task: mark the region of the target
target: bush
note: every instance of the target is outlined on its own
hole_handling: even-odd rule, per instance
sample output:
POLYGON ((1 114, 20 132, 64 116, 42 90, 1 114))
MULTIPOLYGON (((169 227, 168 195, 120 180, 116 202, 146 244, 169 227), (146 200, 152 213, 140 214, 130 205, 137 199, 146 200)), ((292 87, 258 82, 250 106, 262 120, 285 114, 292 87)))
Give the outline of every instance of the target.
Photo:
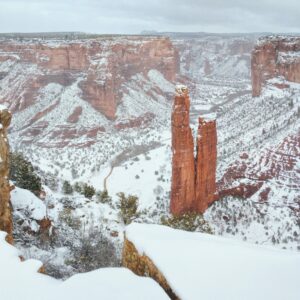
POLYGON ((76 230, 80 229, 81 225, 81 221, 79 217, 75 217, 72 212, 73 210, 74 209, 70 207, 66 207, 61 211, 59 213, 59 221, 62 223, 67 225, 71 228, 76 230))
POLYGON ((78 182, 76 182, 74 186, 74 190, 78 193, 82 193, 82 185, 78 182))
POLYGON ((22 154, 18 153, 10 153, 10 179, 14 182, 16 186, 29 190, 36 195, 39 196, 40 193, 42 189, 41 181, 40 177, 36 174, 34 169, 31 163, 24 158, 22 154))
POLYGON ((63 184, 63 193, 65 194, 69 194, 67 195, 73 194, 73 188, 71 184, 67 181, 64 181, 63 184))
POLYGON ((90 199, 94 196, 96 192, 94 187, 87 184, 84 184, 82 189, 82 193, 85 197, 90 199))
POLYGON ((103 190, 105 191, 101 191, 97 192, 96 197, 97 197, 97 201, 98 200, 102 203, 111 203, 111 199, 112 200, 110 196, 109 195, 107 190, 103 190))
POLYGON ((162 224, 176 229, 180 229, 188 231, 198 231, 206 233, 213 234, 213 231, 208 222, 204 220, 203 215, 192 212, 190 213, 186 213, 182 215, 178 216, 172 216, 168 218, 163 217, 161 218, 161 222, 162 224))
POLYGON ((72 249, 73 257, 69 260, 66 263, 76 269, 77 272, 87 272, 91 271, 95 269, 106 267, 113 267, 120 266, 120 262, 118 258, 116 249, 113 244, 112 241, 105 236, 102 229, 91 228, 87 233, 83 232, 78 244, 72 249))
POLYGON ((130 224, 131 222, 139 216, 139 213, 137 212, 138 208, 138 197, 133 195, 128 195, 127 198, 123 192, 117 194, 118 198, 119 196, 119 201, 116 207, 120 209, 120 213, 124 223, 126 225, 130 224))

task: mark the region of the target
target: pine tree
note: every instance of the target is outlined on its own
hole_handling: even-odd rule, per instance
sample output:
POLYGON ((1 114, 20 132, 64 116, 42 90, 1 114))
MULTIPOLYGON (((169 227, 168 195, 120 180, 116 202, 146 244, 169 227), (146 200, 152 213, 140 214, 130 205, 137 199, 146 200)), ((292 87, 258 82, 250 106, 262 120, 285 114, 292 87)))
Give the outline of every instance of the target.
POLYGON ((100 191, 96 193, 97 199, 102 203, 107 203, 111 202, 112 199, 111 198, 109 195, 107 190, 103 190, 105 191, 100 191))
POLYGON ((121 215, 123 219, 125 225, 129 224, 135 219, 139 216, 138 209, 138 197, 133 195, 128 195, 127 198, 123 192, 116 194, 119 198, 119 202, 117 206, 120 210, 121 215))
POLYGON ((95 191, 94 187, 89 185, 85 183, 83 186, 82 193, 85 197, 90 199, 94 196, 96 191, 95 191))
POLYGON ((42 186, 40 177, 36 174, 32 164, 24 158, 22 154, 20 153, 10 153, 10 178, 13 182, 14 180, 15 185, 21 188, 27 189, 34 193, 35 195, 39 196, 40 193, 42 189, 42 186))
POLYGON ((74 190, 79 193, 82 193, 82 185, 78 182, 76 182, 74 186, 74 190))
POLYGON ((69 194, 67 195, 73 194, 73 188, 71 184, 67 181, 64 181, 63 186, 63 193, 65 194, 69 194))

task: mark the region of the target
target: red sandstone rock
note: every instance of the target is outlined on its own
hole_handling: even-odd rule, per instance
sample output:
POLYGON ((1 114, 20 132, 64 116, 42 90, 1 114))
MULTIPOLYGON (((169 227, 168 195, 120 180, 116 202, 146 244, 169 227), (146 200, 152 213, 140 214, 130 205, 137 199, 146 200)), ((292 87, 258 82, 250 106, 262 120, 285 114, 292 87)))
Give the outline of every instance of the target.
POLYGON ((187 88, 183 86, 176 87, 176 94, 173 107, 172 120, 172 150, 173 154, 172 161, 172 175, 171 198, 171 204, 170 206, 172 214, 179 215, 191 211, 203 213, 211 203, 217 199, 216 190, 216 179, 217 145, 216 124, 215 120, 209 121, 199 118, 199 124, 197 142, 197 154, 195 160, 194 153, 194 143, 190 124, 189 114, 190 102, 187 88))
POLYGON ((82 107, 80 106, 76 106, 78 107, 75 107, 71 115, 68 117, 67 122, 72 123, 77 123, 79 119, 81 114, 82 114, 82 107))
POLYGON ((204 212, 208 207, 216 198, 216 175, 217 153, 217 143, 216 124, 215 120, 206 121, 202 118, 199 118, 199 123, 197 141, 196 173, 195 196, 195 210, 199 212, 204 212))
POLYGON ((154 118, 155 117, 154 114, 148 112, 143 115, 133 119, 126 120, 125 122, 121 122, 114 125, 115 128, 119 130, 122 130, 128 128, 133 128, 137 127, 142 128, 148 125, 154 118))
POLYGON ((9 182, 9 145, 7 139, 7 129, 9 125, 11 120, 11 116, 10 112, 6 109, 0 109, 0 230, 8 232, 7 240, 12 243, 12 233, 13 227, 11 211, 10 194, 11 188, 9 182))
POLYGON ((178 215, 192 210, 195 198, 195 170, 194 147, 192 132, 190 126, 189 109, 190 111, 190 102, 187 88, 183 87, 176 88, 176 94, 173 106, 172 119, 172 151, 173 155, 172 160, 172 172, 171 195, 171 199, 170 208, 173 215, 178 215))
POLYGON ((241 159, 248 159, 249 157, 249 155, 248 154, 244 152, 244 154, 243 152, 240 156, 241 159))
MULTIPOLYGON (((289 37, 285 38, 281 37, 274 37, 272 38, 267 38, 260 40, 258 44, 254 49, 252 53, 251 67, 252 81, 252 92, 253 96, 259 96, 261 92, 262 87, 267 80, 275 77, 282 76, 289 81, 300 83, 300 55, 294 55, 300 52, 300 37, 289 37)), ((280 86, 281 88, 285 86, 280 86)))
POLYGON ((10 103, 10 111, 19 111, 33 104, 39 94, 39 90, 50 83, 58 83, 64 86, 68 86, 78 78, 82 78, 79 85, 82 90, 82 98, 87 101, 96 109, 110 119, 115 119, 117 106, 122 98, 122 91, 121 86, 133 76, 139 73, 147 74, 149 70, 154 69, 159 71, 170 81, 174 81, 179 68, 178 52, 167 37, 127 37, 125 38, 113 38, 78 41, 71 43, 61 41, 54 45, 50 43, 25 42, 21 43, 6 41, 0 42, 0 61, 10 60, 19 63, 31 64, 36 70, 26 76, 16 89, 13 82, 7 88, 14 92, 0 95, 0 103, 5 101, 10 103))
POLYGON ((285 187, 297 190, 300 188, 299 178, 298 180, 297 158, 300 156, 300 133, 286 137, 280 144, 279 144, 270 149, 264 151, 255 157, 250 157, 247 161, 243 160, 239 160, 233 163, 226 171, 222 178, 218 183, 218 192, 220 197, 229 196, 235 196, 244 198, 248 198, 258 192, 259 200, 264 202, 268 200, 268 196, 271 191, 269 187, 263 187, 264 183, 271 180, 269 179, 285 181, 285 187), (239 182, 242 180, 246 180, 247 184, 239 182), (286 175, 288 171, 288 177, 286 175))

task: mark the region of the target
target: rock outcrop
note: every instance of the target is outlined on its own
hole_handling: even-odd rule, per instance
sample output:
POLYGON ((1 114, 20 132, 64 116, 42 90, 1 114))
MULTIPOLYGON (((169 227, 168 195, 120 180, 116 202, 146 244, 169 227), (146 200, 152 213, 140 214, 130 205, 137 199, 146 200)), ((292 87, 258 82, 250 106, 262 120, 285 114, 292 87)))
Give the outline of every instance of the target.
MULTIPOLYGON (((77 81, 82 97, 97 110, 105 115, 109 119, 114 119, 116 115, 116 109, 122 98, 122 85, 134 75, 141 73, 147 76, 148 71, 154 69, 162 73, 167 80, 174 81, 179 68, 178 52, 167 37, 139 37, 113 37, 73 41, 29 41, 0 41, 0 62, 5 62, 17 69, 25 63, 25 68, 16 72, 15 77, 9 81, 13 86, 22 72, 27 71, 26 77, 18 84, 18 93, 12 85, 9 92, 3 91, 0 103, 4 100, 9 103, 11 112, 22 110, 36 102, 41 89, 51 83, 56 83, 66 87, 77 81)), ((4 72, 1 77, 5 79, 8 74, 4 72)))
POLYGON ((190 119, 189 115, 190 105, 190 101, 187 87, 179 86, 176 89, 176 93, 173 106, 172 119, 172 172, 171 195, 171 201, 170 205, 171 211, 174 215, 180 214, 192 209, 195 198, 195 170, 194 147, 193 135, 190 126, 190 119))
MULTIPOLYGON (((252 96, 259 96, 264 83, 269 79, 281 76, 288 81, 300 83, 300 37, 282 37, 268 37, 260 39, 257 44, 252 53, 251 67, 252 81, 252 96)), ((280 85, 279 88, 284 88, 284 85, 280 85)))
POLYGON ((5 231, 9 234, 7 236, 7 241, 12 243, 12 235, 13 227, 11 210, 10 195, 11 187, 9 183, 9 146, 7 138, 7 129, 10 123, 11 119, 11 113, 4 107, 0 106, 0 230, 5 231))
POLYGON ((174 293, 163 274, 159 270, 148 256, 139 254, 133 243, 125 238, 124 243, 122 257, 122 265, 132 271, 136 274, 142 276, 150 277, 156 281, 165 291, 172 300, 176 300, 180 298, 174 293))
POLYGON ((216 120, 205 121, 203 118, 199 118, 199 125, 196 143, 196 160, 194 154, 194 141, 190 125, 189 111, 190 105, 188 90, 185 86, 177 86, 173 108, 172 117, 172 150, 173 154, 172 161, 172 173, 171 196, 171 202, 170 207, 172 214, 177 215, 192 211, 202 213, 206 210, 210 203, 216 200, 216 179, 217 145, 216 120))
POLYGON ((200 212, 204 212, 207 208, 216 198, 216 178, 217 156, 217 137, 216 120, 204 120, 203 118, 199 118, 199 123, 197 141, 196 173, 195 196, 195 210, 200 212))
POLYGON ((242 160, 238 160, 229 166, 222 178, 218 183, 218 192, 220 197, 229 196, 239 197, 244 199, 249 198, 257 193, 259 202, 267 202, 270 195, 275 195, 284 202, 288 199, 287 193, 289 197, 289 206, 298 206, 299 197, 300 180, 298 162, 300 155, 300 132, 297 134, 291 135, 285 138, 278 144, 266 149, 260 153, 250 156, 244 154, 242 160))

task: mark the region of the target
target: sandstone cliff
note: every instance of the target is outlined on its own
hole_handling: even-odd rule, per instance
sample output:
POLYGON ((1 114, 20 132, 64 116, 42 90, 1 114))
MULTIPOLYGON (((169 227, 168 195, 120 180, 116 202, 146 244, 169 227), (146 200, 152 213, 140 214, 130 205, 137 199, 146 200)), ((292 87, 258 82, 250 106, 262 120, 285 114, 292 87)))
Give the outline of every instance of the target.
POLYGON ((7 240, 12 243, 12 232, 13 228, 11 210, 10 196, 10 192, 11 188, 9 182, 9 146, 7 138, 7 129, 10 123, 11 119, 11 115, 9 111, 5 108, 1 106, 0 109, 0 230, 6 231, 8 233, 7 240))
POLYGON ((139 254, 136 248, 132 242, 125 238, 123 247, 122 260, 122 265, 127 268, 133 271, 136 275, 150 277, 156 281, 165 291, 171 299, 176 300, 180 298, 174 293, 169 284, 164 276, 148 256, 139 254))
POLYGON ((170 207, 172 214, 177 215, 192 211, 203 213, 207 208, 216 198, 216 174, 217 152, 217 143, 216 124, 215 120, 206 121, 202 118, 199 118, 199 125, 196 143, 196 160, 194 156, 194 142, 190 125, 189 113, 190 103, 187 87, 179 86, 176 89, 176 94, 173 107, 172 118, 172 173, 171 196, 171 202, 170 207))
MULTIPOLYGON (((0 98, 0 103, 5 99, 10 105, 11 111, 21 110, 33 104, 37 99, 41 89, 51 83, 56 83, 66 87, 78 80, 83 99, 90 103, 94 108, 102 113, 109 119, 114 119, 117 107, 121 99, 123 83, 133 76, 139 73, 147 74, 148 70, 155 69, 161 72, 167 80, 174 81, 175 77, 178 72, 178 54, 168 38, 160 37, 127 37, 119 38, 104 38, 70 42, 64 41, 27 41, 23 42, 11 41, 0 41, 0 62, 5 62, 16 69, 15 78, 10 80, 10 90, 4 92, 0 98), (22 75, 20 68, 24 63, 28 74, 21 80, 17 92, 13 81, 18 81, 17 77, 22 75)), ((1 72, 1 79, 6 77, 8 72, 1 72)))
POLYGON ((220 197, 227 196, 233 196, 241 198, 249 198, 257 193, 257 199, 261 202, 266 202, 271 195, 277 194, 280 187, 285 191, 281 192, 279 197, 283 199, 288 198, 283 193, 289 193, 290 203, 291 208, 294 201, 298 201, 299 197, 298 193, 299 187, 299 172, 297 168, 298 159, 300 156, 300 133, 288 136, 283 141, 276 145, 276 144, 260 153, 255 153, 255 155, 249 156, 245 153, 240 156, 240 160, 235 161, 226 171, 222 178, 218 183, 218 189, 220 197), (271 180, 276 183, 274 186, 270 185, 271 180))
POLYGON ((261 92, 262 87, 267 80, 276 77, 281 76, 290 81, 300 83, 300 37, 267 37, 259 40, 252 53, 251 65, 252 83, 252 96, 259 96, 261 92))

